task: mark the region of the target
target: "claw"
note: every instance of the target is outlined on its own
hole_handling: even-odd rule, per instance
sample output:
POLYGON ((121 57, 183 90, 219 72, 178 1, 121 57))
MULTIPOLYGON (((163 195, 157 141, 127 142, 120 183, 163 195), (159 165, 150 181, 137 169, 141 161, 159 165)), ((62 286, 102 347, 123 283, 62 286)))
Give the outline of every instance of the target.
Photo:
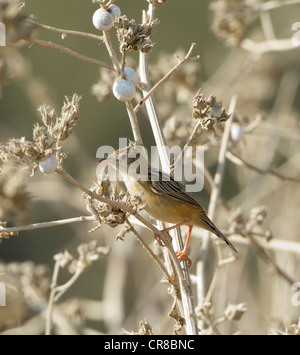
MULTIPOLYGON (((155 239, 154 244, 156 245, 160 245, 158 246, 164 247, 165 245, 162 241, 159 235, 155 234, 154 237, 155 239)), ((165 235, 169 243, 170 245, 172 241, 172 237, 169 235, 168 231, 166 231, 162 230, 161 232, 165 235)))
POLYGON ((185 260, 186 261, 188 265, 187 265, 189 269, 191 267, 192 263, 191 259, 187 256, 186 252, 182 251, 178 251, 177 250, 176 255, 179 261, 185 260))

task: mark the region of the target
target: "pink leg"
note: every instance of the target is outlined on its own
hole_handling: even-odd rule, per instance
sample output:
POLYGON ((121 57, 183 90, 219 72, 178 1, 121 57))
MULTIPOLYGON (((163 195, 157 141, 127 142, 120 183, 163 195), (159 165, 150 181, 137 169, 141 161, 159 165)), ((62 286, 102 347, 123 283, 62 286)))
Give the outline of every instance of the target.
MULTIPOLYGON (((170 243, 172 242, 172 239, 168 232, 176 228, 180 227, 189 223, 188 221, 184 221, 184 222, 179 223, 171 226, 171 227, 166 228, 160 231, 165 234, 166 234, 167 238, 168 238, 170 243)), ((156 235, 154 236, 157 242, 160 246, 164 246, 160 239, 158 235, 156 235)))
POLYGON ((188 267, 190 267, 192 262, 191 261, 188 257, 187 254, 188 246, 190 239, 193 227, 194 226, 189 226, 189 231, 185 245, 184 249, 181 251, 176 252, 176 254, 178 258, 179 261, 184 260, 186 260, 188 263, 188 267))

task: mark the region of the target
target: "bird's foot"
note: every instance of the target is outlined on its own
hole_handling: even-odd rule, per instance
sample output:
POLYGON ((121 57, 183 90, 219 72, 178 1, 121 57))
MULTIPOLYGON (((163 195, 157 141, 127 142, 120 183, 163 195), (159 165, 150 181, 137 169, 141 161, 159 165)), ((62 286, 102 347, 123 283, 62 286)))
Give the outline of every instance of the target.
POLYGON ((187 255, 186 251, 182 250, 184 251, 178 251, 177 250, 176 255, 179 261, 185 260, 187 263, 188 268, 190 268, 192 264, 192 261, 191 260, 187 255))
MULTIPOLYGON (((154 244, 163 247, 165 246, 165 244, 162 240, 160 236, 161 235, 155 234, 154 237, 155 239, 154 244)), ((170 243, 171 245, 172 239, 172 238, 168 232, 168 231, 161 230, 163 231, 161 231, 166 237, 169 245, 170 243)))

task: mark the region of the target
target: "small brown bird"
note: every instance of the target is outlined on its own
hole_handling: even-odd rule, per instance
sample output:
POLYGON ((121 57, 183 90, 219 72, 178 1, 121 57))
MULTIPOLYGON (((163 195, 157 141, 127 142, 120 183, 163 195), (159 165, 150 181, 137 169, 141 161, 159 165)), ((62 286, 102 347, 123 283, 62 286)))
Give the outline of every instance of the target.
POLYGON ((169 223, 174 225, 161 231, 167 232, 183 225, 189 226, 189 230, 184 249, 176 253, 179 260, 185 259, 191 262, 187 256, 188 246, 194 224, 214 234, 225 241, 230 248, 237 254, 237 250, 209 218, 198 201, 192 194, 185 191, 185 186, 179 182, 174 180, 172 176, 167 174, 148 165, 148 161, 144 155, 142 150, 137 147, 127 147, 118 150, 111 154, 107 158, 99 160, 99 163, 106 162, 112 165, 122 176, 129 193, 133 195, 139 194, 145 205, 145 209, 152 217, 163 222, 169 223))

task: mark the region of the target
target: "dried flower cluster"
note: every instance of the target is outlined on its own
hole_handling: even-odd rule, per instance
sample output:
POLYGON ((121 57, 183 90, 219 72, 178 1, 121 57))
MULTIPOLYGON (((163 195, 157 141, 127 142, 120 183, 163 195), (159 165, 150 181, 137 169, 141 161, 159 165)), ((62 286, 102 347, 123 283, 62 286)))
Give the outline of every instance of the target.
POLYGON ((115 79, 115 73, 109 70, 101 68, 99 71, 100 77, 97 83, 93 85, 91 89, 91 93, 96 97, 99 102, 103 102, 104 101, 110 97, 112 93, 112 89, 115 79))
MULTIPOLYGON (((139 196, 133 196, 128 193, 125 188, 123 190, 121 183, 111 182, 106 174, 104 174, 101 179, 94 183, 90 190, 104 197, 127 205, 137 212, 144 207, 139 196)), ((103 203, 97 200, 93 199, 89 196, 85 196, 88 211, 98 220, 99 224, 103 222, 111 227, 115 227, 125 223, 127 215, 127 213, 120 209, 114 206, 103 203)))
POLYGON ((234 210, 231 215, 230 228, 230 233, 235 233, 244 236, 248 235, 249 233, 253 233, 264 236, 268 240, 272 239, 272 232, 269 230, 264 230, 262 226, 265 219, 266 219, 268 212, 266 206, 258 206, 251 209, 249 217, 247 219, 243 214, 241 208, 234 210))
POLYGON ((90 266, 93 262, 97 260, 102 256, 108 255, 109 251, 109 247, 103 247, 97 246, 97 241, 93 240, 88 243, 83 243, 79 245, 77 249, 78 253, 78 258, 74 258, 68 251, 54 255, 54 260, 58 263, 61 268, 68 268, 69 272, 73 274, 79 271, 80 273, 90 266))
MULTIPOLYGON (((26 180, 26 172, 23 170, 16 170, 9 166, 6 166, 5 170, 0 176, 0 221, 7 221, 5 220, 14 221, 18 221, 23 223, 27 223, 30 219, 28 213, 28 209, 30 201, 30 196, 25 187, 24 184, 26 180)), ((1 236, 0 241, 1 243, 1 236)))
POLYGON ((25 39, 31 36, 34 29, 35 29, 35 25, 32 24, 25 21, 25 17, 23 15, 25 4, 25 0, 0 0, 0 21, 5 24, 6 28, 6 40, 7 44, 11 43, 15 43, 21 39, 25 39))
POLYGON ((220 0, 213 2, 210 6, 214 14, 214 17, 212 27, 214 33, 218 36, 226 39, 229 45, 239 45, 244 36, 246 26, 249 22, 249 18, 246 19, 245 14, 246 5, 243 1, 237 0, 220 0))
MULTIPOLYGON (((211 95, 206 99, 203 94, 198 91, 192 102, 193 108, 192 117, 197 120, 200 120, 200 125, 199 129, 194 136, 191 143, 202 145, 212 143, 212 138, 222 134, 223 128, 221 124, 227 120, 230 116, 222 106, 222 101, 217 101, 215 96, 211 95), (207 134, 207 130, 211 131, 212 135, 207 134)), ((170 144, 184 145, 193 131, 195 124, 195 122, 191 120, 187 120, 185 116, 182 120, 173 116, 166 121, 164 129, 167 140, 170 144)))
POLYGON ((247 309, 244 303, 234 304, 229 304, 224 310, 223 315, 216 319, 214 319, 214 308, 212 302, 206 301, 202 306, 196 310, 196 313, 199 318, 204 321, 207 327, 203 333, 208 335, 215 334, 218 325, 227 321, 239 321, 243 316, 247 310, 247 309))
POLYGON ((37 265, 29 261, 20 263, 14 262, 6 264, 0 262, 0 281, 6 285, 6 307, 0 307, 0 330, 4 329, 8 327, 16 326, 29 314, 28 310, 30 307, 31 313, 35 312, 41 308, 48 299, 50 287, 50 272, 49 267, 43 264, 39 264, 37 265))
POLYGON ((153 21, 148 24, 136 24, 135 20, 129 20, 125 15, 119 17, 115 20, 114 24, 117 29, 117 34, 120 45, 120 51, 140 51, 144 53, 148 53, 152 48, 155 44, 151 41, 150 37, 154 29, 157 25, 159 21, 157 20, 153 21))
POLYGON ((39 109, 44 124, 42 127, 38 124, 35 125, 33 131, 33 141, 27 141, 24 136, 20 139, 11 138, 6 145, 0 145, 0 160, 6 165, 12 165, 16 167, 24 166, 29 168, 32 174, 38 169, 38 163, 49 157, 52 154, 57 155, 61 162, 65 155, 65 154, 61 152, 62 142, 68 138, 73 131, 73 129, 79 117, 79 104, 80 98, 78 95, 74 94, 72 98, 66 98, 59 118, 56 114, 53 109, 43 106, 39 109))
POLYGON ((200 119, 202 129, 209 130, 209 129, 213 130, 215 123, 225 122, 230 116, 226 112, 226 111, 222 106, 222 101, 217 101, 216 97, 210 95, 207 100, 202 93, 198 92, 193 101, 193 118, 200 119))
MULTIPOLYGON (((180 69, 173 73, 171 77, 169 78, 167 83, 159 88, 159 95, 156 95, 156 100, 160 116, 163 121, 173 116, 179 117, 186 116, 186 112, 190 109, 190 103, 199 87, 198 79, 200 68, 199 63, 195 61, 191 61, 185 63, 180 69)), ((185 50, 177 48, 175 56, 168 53, 160 55, 156 63, 151 65, 149 68, 151 78, 154 82, 158 82, 164 75, 178 63, 178 58, 184 58, 186 54, 185 50)))
POLYGON ((128 331, 124 329, 122 329, 122 334, 127 335, 153 335, 153 331, 151 326, 147 320, 146 318, 144 321, 140 321, 139 323, 140 329, 136 332, 132 331, 128 331))

